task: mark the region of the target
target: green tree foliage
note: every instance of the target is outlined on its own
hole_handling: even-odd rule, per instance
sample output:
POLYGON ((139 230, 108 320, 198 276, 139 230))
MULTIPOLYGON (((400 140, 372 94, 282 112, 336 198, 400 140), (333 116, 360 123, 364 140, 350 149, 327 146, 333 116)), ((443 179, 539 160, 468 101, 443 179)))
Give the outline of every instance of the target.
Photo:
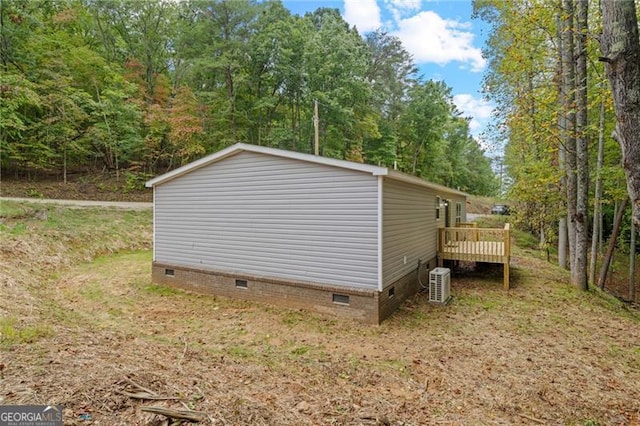
POLYGON ((362 36, 341 17, 337 9, 321 8, 304 16, 293 15, 278 1, 193 0, 180 2, 165 0, 74 0, 44 1, 3 0, 0 4, 0 55, 2 75, 0 114, 1 167, 18 175, 55 172, 65 176, 68 169, 93 168, 117 171, 164 172, 239 141, 303 152, 313 152, 313 103, 319 106, 320 151, 325 156, 393 167, 470 192, 492 195, 497 187, 488 159, 469 131, 468 122, 456 111, 447 85, 417 78, 415 63, 397 38, 379 31, 362 36))
MULTIPOLYGON (((600 54, 598 40, 592 35, 602 33, 602 25, 598 2, 591 0, 560 1, 556 0, 526 1, 474 0, 474 8, 476 15, 492 25, 485 55, 490 63, 483 83, 487 94, 496 104, 498 137, 506 141, 505 162, 512 185, 509 189, 509 197, 518 201, 516 216, 522 225, 541 235, 541 244, 546 244, 558 236, 558 221, 564 217, 569 222, 590 223, 583 213, 575 211, 575 192, 572 200, 566 189, 567 181, 573 179, 574 192, 576 175, 582 179, 578 189, 583 191, 589 186, 592 193, 594 186, 585 181, 585 172, 589 173, 592 182, 599 173, 603 178, 605 215, 611 217, 615 202, 625 197, 623 172, 620 163, 620 149, 612 138, 615 122, 611 94, 605 78, 603 63, 598 60, 600 54), (595 164, 599 129, 605 137, 604 170, 586 169, 585 147, 589 147, 588 163, 595 164), (582 57, 581 46, 586 50, 586 76, 567 78, 566 67, 582 57), (578 13, 567 13, 574 7, 583 13, 588 9, 588 32, 584 20, 578 20, 578 13), (598 129, 601 103, 605 108, 604 128, 598 129), (571 52, 567 42, 572 39, 580 41, 571 52), (568 215, 570 202, 574 204, 574 213, 568 215), (587 115, 579 116, 586 109, 587 115), (576 151, 579 161, 576 165, 576 151)), ((584 209, 584 196, 580 204, 584 209)), ((586 288, 582 279, 580 287, 586 288)))
POLYGON ((493 25, 493 31, 488 41, 485 53, 489 60, 489 69, 485 76, 484 86, 489 97, 496 103, 501 132, 497 137, 508 142, 505 148, 505 165, 512 182, 508 198, 519 201, 519 208, 515 212, 519 221, 533 231, 554 235, 556 222, 562 211, 561 201, 564 197, 560 187, 560 172, 558 168, 558 151, 559 139, 557 122, 558 110, 558 87, 551 82, 559 78, 556 67, 557 47, 555 27, 555 8, 547 1, 528 5, 524 2, 507 2, 491 0, 478 0, 474 2, 475 11, 480 17, 493 25))

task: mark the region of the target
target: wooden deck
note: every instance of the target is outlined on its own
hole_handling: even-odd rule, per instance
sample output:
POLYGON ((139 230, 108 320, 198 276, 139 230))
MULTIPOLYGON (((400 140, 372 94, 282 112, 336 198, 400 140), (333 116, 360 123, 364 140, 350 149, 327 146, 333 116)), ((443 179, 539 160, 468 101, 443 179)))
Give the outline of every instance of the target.
POLYGON ((506 223, 504 229, 488 228, 478 228, 475 223, 460 223, 455 227, 439 228, 438 253, 439 264, 441 267, 444 260, 456 260, 495 263, 500 263, 504 265, 504 288, 509 289, 510 234, 510 225, 506 223))

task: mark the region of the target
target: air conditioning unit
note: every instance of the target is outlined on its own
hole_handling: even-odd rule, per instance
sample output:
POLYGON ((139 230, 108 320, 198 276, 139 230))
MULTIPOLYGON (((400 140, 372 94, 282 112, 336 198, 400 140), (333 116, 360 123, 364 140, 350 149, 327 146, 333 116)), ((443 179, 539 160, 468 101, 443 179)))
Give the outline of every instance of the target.
POLYGON ((429 302, 447 303, 450 297, 450 269, 447 268, 438 267, 429 272, 429 302))

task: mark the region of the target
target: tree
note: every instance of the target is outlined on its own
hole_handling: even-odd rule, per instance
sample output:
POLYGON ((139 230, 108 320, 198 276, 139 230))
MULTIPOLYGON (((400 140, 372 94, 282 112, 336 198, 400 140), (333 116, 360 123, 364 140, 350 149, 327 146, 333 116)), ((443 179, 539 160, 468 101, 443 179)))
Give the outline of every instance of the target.
POLYGON ((126 62, 133 60, 141 65, 143 82, 142 93, 147 104, 150 105, 158 101, 158 97, 162 98, 163 87, 162 80, 162 74, 169 67, 170 59, 170 48, 173 31, 175 3, 163 0, 139 0, 135 1, 117 0, 98 0, 90 6, 94 16, 98 38, 102 41, 103 48, 108 59, 122 65, 126 62))
POLYGON ((612 233, 602 266, 601 267, 598 283, 598 285, 601 289, 605 288, 606 279, 613 255, 618 235, 621 225, 624 212, 628 202, 628 198, 624 198, 615 216, 612 233))
POLYGON ((558 143, 562 136, 560 130, 565 128, 564 123, 558 126, 559 106, 563 104, 562 97, 564 90, 558 90, 563 77, 557 68, 561 47, 556 32, 556 2, 546 1, 542 2, 487 0, 478 0, 473 2, 475 14, 493 25, 493 29, 484 52, 490 64, 483 83, 486 95, 496 104, 497 127, 496 139, 506 140, 504 163, 511 182, 508 191, 508 197, 518 204, 514 214, 519 226, 541 236, 541 247, 556 237, 556 225, 559 217, 567 217, 566 208, 563 201, 567 196, 561 185, 561 176, 566 173, 560 165, 564 143, 558 143))
POLYGON ((185 78, 186 82, 201 99, 205 99, 210 108, 210 118, 212 122, 206 126, 214 148, 220 148, 239 141, 246 141, 248 115, 240 106, 240 97, 247 78, 247 69, 244 65, 250 53, 247 49, 248 43, 255 34, 255 26, 259 9, 256 1, 205 1, 199 0, 184 4, 177 45, 179 50, 178 57, 189 65, 189 71, 185 78))
POLYGON ((31 114, 41 108, 42 100, 37 90, 36 85, 19 74, 3 74, 1 79, 0 102, 0 170, 5 169, 10 165, 25 167, 32 166, 30 152, 33 148, 31 144, 31 140, 25 137, 30 132, 31 114))
POLYGON ((575 237, 575 262, 572 269, 572 281, 580 290, 588 290, 587 266, 588 262, 588 245, 589 241, 588 230, 589 169, 588 164, 588 139, 587 135, 588 119, 587 76, 587 46, 586 42, 588 29, 588 0, 576 0, 576 41, 574 57, 576 64, 576 156, 576 197, 575 216, 571 218, 574 223, 575 237))
MULTIPOLYGON (((344 159, 346 153, 352 151, 361 151, 365 139, 380 137, 377 121, 371 106, 372 86, 365 76, 370 62, 369 51, 361 37, 354 28, 350 28, 337 9, 322 8, 311 14, 304 15, 310 32, 305 44, 304 60, 308 92, 307 105, 311 106, 314 100, 318 99, 320 111, 320 147, 322 155, 344 159)), ((308 137, 308 152, 313 152, 313 140, 308 137)))
POLYGON ((636 235, 637 231, 635 226, 632 221, 630 232, 630 242, 629 246, 630 248, 629 271, 629 300, 635 301, 636 295, 635 278, 636 252, 636 235))
POLYGON ((623 167, 626 176, 627 190, 631 200, 633 221, 636 226, 640 226, 640 41, 638 29, 638 19, 634 0, 601 0, 601 8, 603 23, 603 32, 601 40, 602 61, 606 62, 606 71, 612 89, 617 121, 615 131, 615 138, 619 143, 622 153, 623 167))
POLYGON ((366 73, 366 77, 372 88, 372 106, 378 116, 380 136, 375 138, 366 138, 365 143, 365 150, 371 163, 391 166, 397 162, 399 153, 396 148, 400 126, 399 118, 406 109, 408 92, 412 86, 417 83, 417 71, 412 56, 406 51, 398 38, 378 30, 367 34, 365 40, 369 53, 370 62, 366 73))
POLYGON ((601 226, 602 218, 602 172, 604 157, 604 134, 605 106, 604 101, 601 101, 599 122, 596 177, 594 199, 593 221, 591 247, 591 255, 589 269, 589 282, 595 285, 595 280, 597 257, 599 250, 599 241, 602 234, 601 226))
POLYGON ((410 89, 408 95, 408 105, 400 120, 402 129, 400 132, 403 151, 401 158, 403 160, 402 167, 412 174, 435 180, 436 170, 444 156, 445 148, 445 141, 442 136, 453 109, 450 93, 451 89, 442 82, 430 81, 421 84, 417 84, 410 89))
POLYGON ((569 268, 572 274, 572 282, 574 276, 576 257, 576 238, 577 196, 576 155, 576 74, 574 38, 574 0, 562 0, 562 45, 561 49, 562 71, 562 81, 561 90, 563 94, 563 113, 564 119, 561 131, 565 157, 564 166, 566 177, 566 193, 568 220, 567 219, 569 249, 570 255, 569 268))
POLYGON ((344 20, 337 9, 321 8, 302 17, 292 15, 280 1, 233 0, 142 0, 134 2, 126 0, 4 0, 0 2, 0 119, 1 167, 20 176, 54 172, 65 178, 68 170, 90 167, 107 171, 162 172, 239 141, 311 153, 313 137, 312 115, 314 100, 319 102, 322 155, 399 168, 468 191, 490 192, 494 181, 487 157, 469 132, 468 121, 455 110, 447 85, 416 79, 414 62, 398 38, 379 31, 364 38, 344 20))

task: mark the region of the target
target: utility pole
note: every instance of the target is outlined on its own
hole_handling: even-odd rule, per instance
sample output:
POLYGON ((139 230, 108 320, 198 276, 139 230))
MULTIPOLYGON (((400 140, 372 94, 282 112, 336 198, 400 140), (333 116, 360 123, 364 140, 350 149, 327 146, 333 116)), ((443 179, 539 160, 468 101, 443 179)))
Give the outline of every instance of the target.
POLYGON ((315 100, 314 101, 314 113, 313 117, 314 129, 314 139, 315 155, 318 156, 319 154, 319 124, 318 107, 318 103, 317 99, 315 100))

